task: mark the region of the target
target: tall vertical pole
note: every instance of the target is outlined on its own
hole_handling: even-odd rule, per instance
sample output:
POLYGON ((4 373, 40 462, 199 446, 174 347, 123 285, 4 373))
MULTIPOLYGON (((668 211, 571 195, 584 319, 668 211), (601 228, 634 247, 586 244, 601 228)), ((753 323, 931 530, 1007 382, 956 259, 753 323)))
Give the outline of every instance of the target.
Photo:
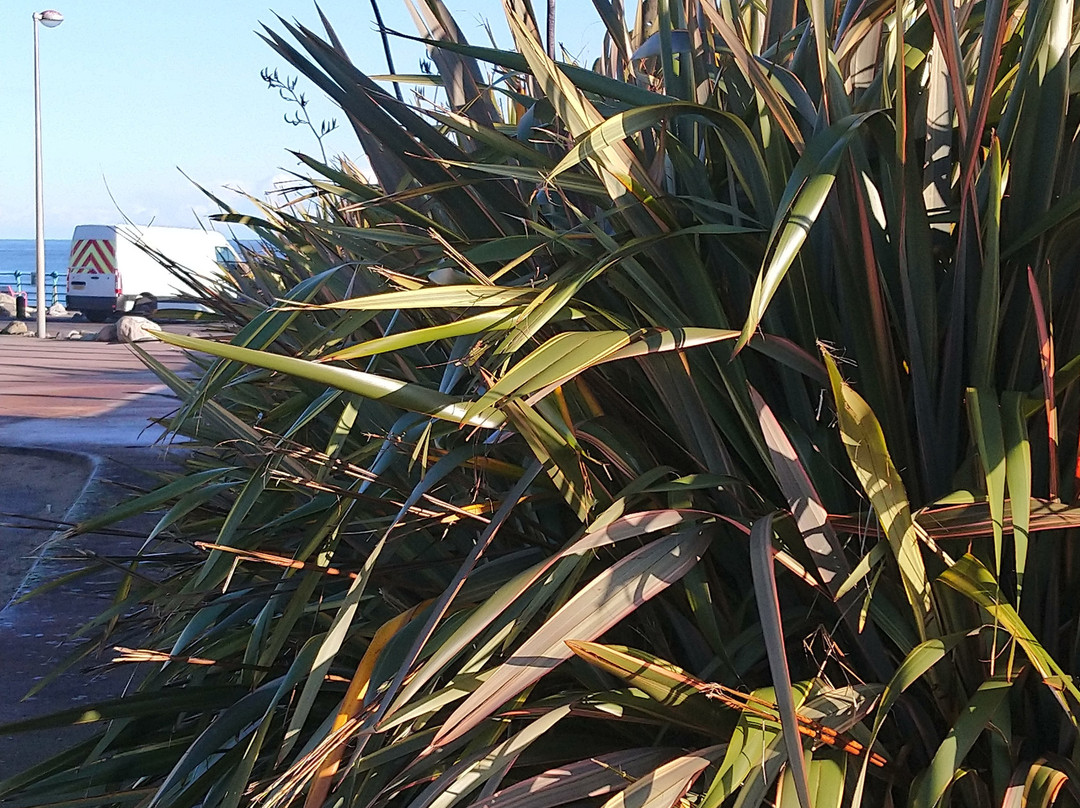
POLYGON ((554 61, 556 57, 556 36, 555 32, 556 8, 556 0, 547 0, 547 52, 550 59, 554 61))
POLYGON ((35 169, 36 213, 36 303, 37 337, 42 339, 47 338, 46 319, 44 228, 41 123, 41 113, 39 63, 39 40, 38 31, 39 13, 34 13, 32 19, 34 31, 34 88, 35 110, 35 169))

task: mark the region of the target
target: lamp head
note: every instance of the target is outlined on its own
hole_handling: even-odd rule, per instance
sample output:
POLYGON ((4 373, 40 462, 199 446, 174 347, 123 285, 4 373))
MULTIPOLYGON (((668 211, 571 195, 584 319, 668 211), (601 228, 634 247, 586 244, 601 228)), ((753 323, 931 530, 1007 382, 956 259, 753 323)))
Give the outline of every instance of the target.
POLYGON ((56 27, 62 23, 64 18, 62 14, 55 10, 47 10, 33 14, 34 19, 39 22, 44 26, 50 28, 56 27))

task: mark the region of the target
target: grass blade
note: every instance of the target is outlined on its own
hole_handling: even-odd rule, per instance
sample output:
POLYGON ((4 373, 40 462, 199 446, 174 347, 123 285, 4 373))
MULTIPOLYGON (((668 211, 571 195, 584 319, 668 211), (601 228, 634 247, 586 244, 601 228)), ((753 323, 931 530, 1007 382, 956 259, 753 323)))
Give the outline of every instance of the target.
POLYGON ((1054 342, 1052 328, 1047 316, 1033 270, 1029 265, 1027 269, 1028 285, 1034 310, 1039 345, 1048 433, 1048 463, 1049 497, 1053 500, 1059 499, 1059 473, 1057 457, 1059 443, 1057 409, 1054 385, 1055 367, 1054 342))
POLYGON ((605 754, 552 769, 502 790, 486 800, 474 804, 472 808, 554 808, 578 800, 582 792, 597 798, 621 789, 674 757, 674 750, 660 748, 622 749, 616 753, 605 754))
POLYGON ((798 724, 781 618, 773 557, 773 514, 754 522, 750 537, 750 555, 756 601, 776 696, 776 701, 783 729, 783 738, 801 808, 812 808, 801 736, 798 730, 798 724))
POLYGON ((1026 421, 1023 416, 1024 396, 1017 392, 1004 392, 1001 406, 1006 455, 1006 473, 1009 497, 1009 507, 1013 535, 1017 609, 1019 610, 1026 570, 1030 535, 1032 474, 1031 454, 1026 421))
POLYGON ((884 531, 900 568, 904 589, 915 618, 916 627, 922 640, 937 633, 937 624, 929 581, 921 554, 903 482, 890 457, 880 425, 866 402, 841 379, 837 366, 827 352, 823 352, 836 406, 840 429, 850 461, 884 531))
POLYGON ((972 554, 966 554, 940 576, 941 581, 972 600, 988 612, 996 625, 1000 625, 1015 638, 1045 683, 1064 708, 1065 715, 1074 726, 1080 723, 1072 705, 1080 704, 1080 691, 1062 667, 1054 660, 1020 617, 1013 606, 1007 602, 992 574, 972 554))
POLYGON ((443 746, 462 736, 494 712, 507 700, 568 658, 572 652, 565 642, 572 639, 592 640, 676 581, 699 560, 710 542, 709 531, 695 528, 676 533, 648 544, 624 558, 595 578, 553 615, 447 719, 433 743, 435 747, 443 746))
POLYGON ((624 790, 605 802, 601 808, 667 808, 678 803, 700 773, 724 754, 727 745, 715 745, 678 758, 639 778, 624 790))
POLYGON ((962 769, 965 758, 983 731, 993 718, 1003 701, 1009 694, 1013 682, 1001 679, 991 679, 983 682, 964 708, 935 753, 922 779, 915 787, 911 802, 912 808, 932 808, 937 805, 954 779, 962 769))
POLYGON ((864 113, 844 118, 808 143, 806 151, 796 165, 779 206, 765 260, 756 280, 747 317, 735 350, 741 350, 757 329, 771 301, 809 234, 834 184, 838 168, 845 151, 861 125, 873 113, 864 113))
POLYGON ((1007 469, 1001 416, 995 394, 991 391, 968 388, 967 395, 970 420, 986 482, 993 533, 993 538, 995 573, 1000 577, 1003 551, 1003 532, 1007 469))
POLYGON ((467 412, 467 405, 454 398, 418 385, 352 369, 328 365, 287 356, 163 332, 154 332, 161 340, 184 348, 291 375, 333 387, 393 406, 457 423, 484 428, 495 428, 503 422, 502 416, 496 415, 490 419, 462 420, 467 412))

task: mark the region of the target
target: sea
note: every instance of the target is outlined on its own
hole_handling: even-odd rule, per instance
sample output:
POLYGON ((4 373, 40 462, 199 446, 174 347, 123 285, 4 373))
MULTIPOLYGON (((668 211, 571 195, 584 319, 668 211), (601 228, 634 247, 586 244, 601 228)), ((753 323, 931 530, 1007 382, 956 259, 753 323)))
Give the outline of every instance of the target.
MULTIPOLYGON (((36 270, 36 243, 34 239, 0 239, 0 292, 28 294, 28 306, 36 306, 35 276, 36 270)), ((49 305, 58 302, 62 304, 66 303, 66 275, 70 244, 69 239, 45 239, 45 250, 46 298, 49 305)))

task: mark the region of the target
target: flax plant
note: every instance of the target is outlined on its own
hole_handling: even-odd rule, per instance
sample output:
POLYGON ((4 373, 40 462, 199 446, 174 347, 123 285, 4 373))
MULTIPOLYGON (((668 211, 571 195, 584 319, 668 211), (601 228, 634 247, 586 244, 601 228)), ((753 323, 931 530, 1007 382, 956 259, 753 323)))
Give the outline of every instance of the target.
POLYGON ((157 370, 185 399, 171 426, 198 446, 174 480, 74 529, 87 532, 139 511, 163 513, 108 611, 88 626, 119 664, 140 665, 137 688, 122 700, 2 729, 96 723, 92 739, 0 785, 13 804, 473 808, 959 805, 1040 806, 1077 803, 1080 636, 1077 483, 1080 353, 1075 227, 1079 206, 1074 10, 1069 0, 735 3, 722 0, 593 3, 606 31, 593 64, 561 62, 527 1, 505 0, 513 48, 470 45, 440 0, 410 3, 436 74, 365 76, 324 17, 323 32, 279 19, 263 36, 280 57, 339 106, 370 166, 309 158, 290 203, 219 218, 256 229, 269 248, 248 258, 238 297, 215 303, 239 328, 228 343, 162 334, 203 362, 197 382, 157 370))

